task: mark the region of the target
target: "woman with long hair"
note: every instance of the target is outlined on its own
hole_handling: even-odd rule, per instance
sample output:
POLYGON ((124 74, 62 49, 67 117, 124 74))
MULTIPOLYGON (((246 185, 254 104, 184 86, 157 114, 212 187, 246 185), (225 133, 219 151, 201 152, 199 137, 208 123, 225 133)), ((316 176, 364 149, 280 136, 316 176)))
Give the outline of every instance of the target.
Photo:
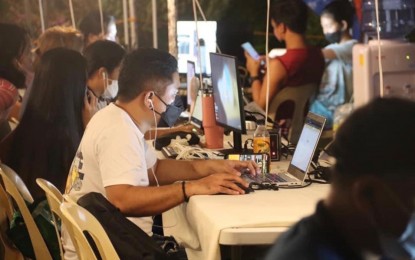
POLYGON ((8 148, 3 151, 1 159, 20 175, 35 199, 44 196, 44 192, 36 185, 35 178, 43 178, 51 182, 63 192, 67 176, 71 164, 83 134, 84 125, 82 120, 87 101, 85 97, 87 77, 86 61, 79 52, 63 48, 56 48, 44 53, 36 70, 33 85, 33 91, 39 95, 30 95, 27 106, 20 123, 12 134, 1 145, 8 148))

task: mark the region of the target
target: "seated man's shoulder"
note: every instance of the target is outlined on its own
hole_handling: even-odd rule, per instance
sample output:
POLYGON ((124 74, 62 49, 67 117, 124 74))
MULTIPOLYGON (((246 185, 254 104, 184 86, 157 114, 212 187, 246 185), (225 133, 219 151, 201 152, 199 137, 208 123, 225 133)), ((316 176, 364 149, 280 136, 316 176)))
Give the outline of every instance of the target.
POLYGON ((316 249, 322 241, 318 226, 315 223, 314 218, 315 217, 311 216, 303 219, 278 238, 275 245, 270 250, 266 259, 268 260, 275 259, 317 259, 316 249))

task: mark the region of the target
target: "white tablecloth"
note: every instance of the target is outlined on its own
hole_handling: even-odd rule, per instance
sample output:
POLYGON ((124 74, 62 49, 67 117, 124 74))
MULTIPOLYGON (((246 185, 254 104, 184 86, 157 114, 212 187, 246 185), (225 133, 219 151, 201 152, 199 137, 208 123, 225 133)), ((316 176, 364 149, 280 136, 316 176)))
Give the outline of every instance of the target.
POLYGON ((173 235, 180 243, 186 247, 186 251, 190 260, 195 259, 201 259, 205 260, 216 259, 220 259, 219 240, 221 230, 229 228, 242 227, 289 227, 302 218, 313 213, 317 202, 326 196, 329 189, 329 185, 317 184, 312 184, 311 186, 300 189, 281 189, 278 191, 258 191, 245 195, 239 195, 233 196, 229 195, 193 196, 188 203, 182 204, 163 214, 164 231, 166 235, 173 235))

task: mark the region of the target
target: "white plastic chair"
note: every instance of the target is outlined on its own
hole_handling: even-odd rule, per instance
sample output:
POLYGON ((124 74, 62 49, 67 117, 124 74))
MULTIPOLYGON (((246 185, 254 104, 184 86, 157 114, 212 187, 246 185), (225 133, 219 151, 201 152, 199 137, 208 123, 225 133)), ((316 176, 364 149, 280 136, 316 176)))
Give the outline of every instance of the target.
POLYGON ((21 179, 12 169, 5 165, 1 163, 0 170, 0 174, 3 181, 6 192, 12 197, 21 213, 29 234, 33 247, 36 259, 48 260, 52 259, 51 255, 41 234, 26 204, 25 200, 30 203, 33 203, 33 199, 25 184, 21 179))
POLYGON ((103 259, 113 260, 120 259, 111 242, 107 234, 97 219, 88 211, 75 203, 69 199, 67 201, 67 195, 64 195, 65 201, 61 204, 60 208, 64 219, 71 223, 74 237, 71 237, 72 241, 77 241, 81 252, 81 259, 85 259, 92 260, 97 258, 93 250, 84 233, 85 232, 89 233, 97 247, 101 257, 103 259))
POLYGON ((317 84, 304 84, 306 85, 291 87, 287 86, 280 91, 271 101, 269 107, 269 117, 274 120, 279 107, 282 103, 289 100, 294 102, 294 111, 292 120, 291 125, 289 131, 288 138, 289 142, 295 144, 297 143, 303 127, 305 116, 304 112, 308 101, 316 94, 317 88, 317 84))
POLYGON ((61 259, 64 259, 63 247, 62 246, 61 236, 59 230, 59 223, 56 218, 56 216, 60 219, 62 219, 62 214, 60 210, 60 206, 63 201, 63 196, 61 193, 53 184, 46 180, 41 178, 37 178, 36 181, 40 188, 45 191, 45 193, 50 209, 52 212, 53 222, 54 220, 56 234, 59 242, 61 259))
POLYGON ((0 238, 1 244, 3 248, 3 255, 0 255, 0 258, 3 257, 2 259, 19 260, 23 260, 24 258, 20 251, 14 247, 13 243, 8 239, 6 232, 10 224, 13 214, 13 207, 7 194, 4 189, 2 184, 0 184, 0 238))

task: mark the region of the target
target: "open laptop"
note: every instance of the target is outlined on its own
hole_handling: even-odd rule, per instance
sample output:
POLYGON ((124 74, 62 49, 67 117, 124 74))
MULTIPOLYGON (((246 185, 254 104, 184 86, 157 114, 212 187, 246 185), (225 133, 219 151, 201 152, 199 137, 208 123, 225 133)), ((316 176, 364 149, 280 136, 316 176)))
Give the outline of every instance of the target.
POLYGON ((203 113, 202 108, 202 98, 201 93, 198 93, 198 94, 194 103, 194 106, 193 113, 191 113, 191 123, 197 127, 200 128, 202 128, 203 113))
POLYGON ((313 113, 309 112, 306 118, 299 140, 292 158, 286 171, 271 173, 267 173, 265 177, 258 175, 254 177, 248 174, 242 174, 246 181, 250 182, 254 181, 260 183, 264 181, 278 184, 278 186, 298 186, 303 184, 306 178, 309 167, 325 124, 326 119, 323 117, 313 113))

